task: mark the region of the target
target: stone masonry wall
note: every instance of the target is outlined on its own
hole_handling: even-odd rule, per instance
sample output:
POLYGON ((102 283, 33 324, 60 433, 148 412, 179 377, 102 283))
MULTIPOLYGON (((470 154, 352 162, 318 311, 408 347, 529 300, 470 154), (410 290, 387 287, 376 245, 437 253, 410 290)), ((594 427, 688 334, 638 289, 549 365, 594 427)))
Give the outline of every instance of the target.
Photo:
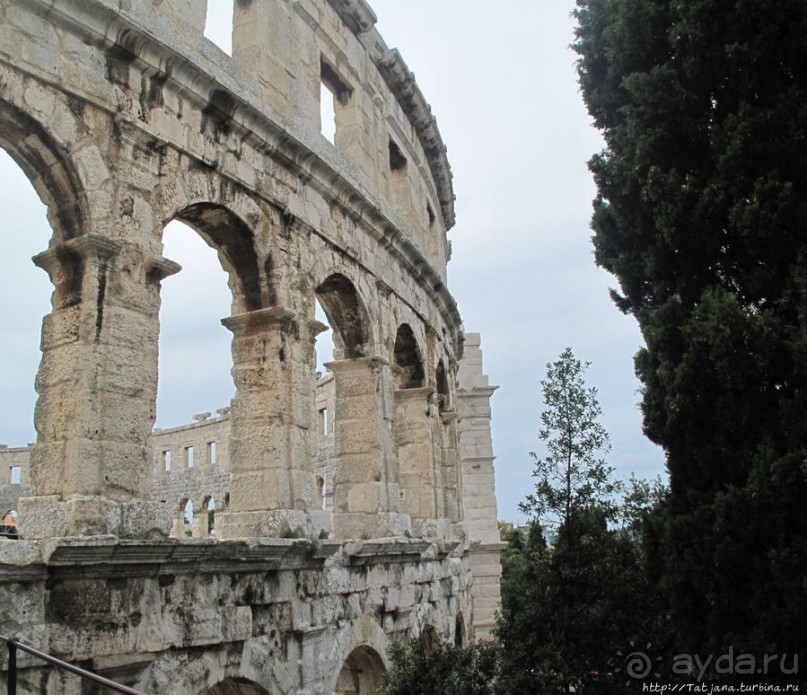
MULTIPOLYGON (((455 204, 451 172, 435 118, 399 52, 389 49, 375 28, 376 16, 364 0, 233 0, 233 56, 226 55, 203 36, 208 0, 4 0, 0 5, 0 145, 19 165, 47 207, 52 239, 33 260, 53 282, 52 308, 43 321, 34 423, 38 438, 29 451, 0 450, 0 462, 31 457, 10 495, 24 540, 0 540, 0 635, 12 635, 63 658, 84 663, 152 693, 348 693, 372 691, 381 681, 389 641, 433 629, 447 639, 470 640, 489 631, 499 591, 489 401, 493 390, 482 373, 478 339, 464 332, 456 304, 446 285, 455 204), (230 280, 232 315, 221 319, 231 333, 234 398, 217 416, 201 415, 189 426, 155 432, 161 287, 181 266, 163 256, 162 231, 171 220, 184 221, 214 249, 230 280), (323 378, 316 371, 315 340, 326 327, 314 317, 319 302, 333 333, 334 355, 323 378), (319 99, 323 89, 333 103, 336 131, 332 144, 322 134, 319 99), (215 506, 213 537, 208 537, 210 502, 215 506), (325 408, 330 425, 317 432, 325 408), (183 522, 189 501, 194 521, 183 522)), ((24 692, 79 693, 76 682, 23 658, 24 692)))

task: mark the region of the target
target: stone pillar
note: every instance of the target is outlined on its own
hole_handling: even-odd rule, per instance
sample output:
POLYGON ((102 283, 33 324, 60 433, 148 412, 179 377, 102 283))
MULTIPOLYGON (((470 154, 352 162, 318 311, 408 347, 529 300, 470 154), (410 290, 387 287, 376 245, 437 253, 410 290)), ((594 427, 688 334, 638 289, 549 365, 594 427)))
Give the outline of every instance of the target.
POLYGON ((445 517, 453 527, 454 537, 463 537, 463 532, 461 528, 462 515, 461 498, 461 478, 458 457, 458 446, 457 413, 451 410, 440 411, 435 421, 437 432, 436 437, 439 444, 442 502, 441 515, 445 517))
POLYGON ((399 482, 401 502, 401 511, 411 516, 413 533, 416 537, 437 537, 448 538, 449 526, 443 512, 442 494, 442 477, 437 464, 441 462, 439 442, 436 449, 434 421, 438 420, 436 410, 431 403, 434 389, 424 387, 395 390, 396 409, 395 428, 399 470, 399 482))
POLYGON ((490 423, 491 419, 490 398, 498 387, 489 385, 487 376, 483 372, 480 334, 470 333, 465 335, 464 354, 459 366, 458 381, 458 412, 459 456, 462 475, 462 500, 464 524, 468 540, 472 543, 471 562, 473 577, 472 595, 474 606, 473 626, 477 637, 489 638, 495 625, 495 615, 501 604, 500 587, 501 569, 500 554, 506 545, 500 542, 498 530, 493 463, 494 459, 490 423))
POLYGON ((216 535, 220 538, 251 537, 284 537, 317 535, 326 530, 314 522, 318 517, 309 513, 316 499, 313 448, 313 423, 311 418, 313 391, 313 372, 309 363, 314 337, 306 326, 301 326, 292 312, 278 307, 257 310, 225 319, 221 322, 234 333, 232 374, 237 389, 231 405, 230 472, 229 507, 216 516, 216 535), (299 332, 301 328, 309 333, 301 339, 299 332))
POLYGON ((336 467, 334 489, 333 527, 337 537, 358 539, 399 536, 412 532, 409 515, 399 513, 399 498, 398 473, 393 434, 392 376, 387 362, 375 356, 334 361, 325 365, 335 376, 335 411, 334 415, 336 467))
POLYGON ((32 497, 21 499, 19 509, 22 533, 32 539, 65 536, 115 535, 132 538, 167 535, 171 524, 171 510, 161 503, 147 501, 153 479, 149 444, 157 387, 158 291, 146 286, 179 269, 178 265, 160 258, 138 273, 131 267, 119 268, 120 243, 91 233, 57 245, 35 257, 34 262, 48 272, 55 287, 52 312, 43 319, 42 360, 35 384, 39 395, 34 418, 39 439, 31 454, 32 497))

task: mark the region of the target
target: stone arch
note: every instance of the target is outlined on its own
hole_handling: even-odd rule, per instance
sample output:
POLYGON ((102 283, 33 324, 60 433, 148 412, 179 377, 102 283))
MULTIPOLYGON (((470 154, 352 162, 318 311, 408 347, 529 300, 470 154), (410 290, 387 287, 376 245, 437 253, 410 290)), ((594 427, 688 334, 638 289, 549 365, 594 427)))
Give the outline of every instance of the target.
POLYGON ((386 669, 379 653, 373 648, 367 645, 360 645, 351 651, 347 658, 343 663, 337 678, 334 694, 339 695, 368 694, 378 692, 379 688, 383 685, 386 669))
MULTIPOLYGON (((337 686, 342 670, 352 654, 369 654, 373 658, 377 657, 380 662, 380 668, 385 672, 389 669, 390 665, 387 659, 387 651, 389 644, 389 639, 381 626, 370 615, 363 614, 341 629, 337 638, 338 649, 332 651, 328 660, 327 668, 332 674, 331 681, 325 683, 324 693, 338 693, 337 686)), ((357 692, 348 690, 348 693, 357 692)))
POLYGON ((83 233, 89 226, 88 220, 89 216, 87 203, 78 172, 65 148, 59 145, 53 135, 38 121, 7 101, 0 99, 0 145, 22 170, 47 208, 49 221, 54 234, 54 243, 66 241, 83 233))
POLYGON ((227 678, 204 690, 201 695, 270 695, 270 691, 255 682, 243 677, 236 677, 232 678, 227 678))
POLYGON ((315 291, 322 307, 333 329, 335 347, 341 358, 364 357, 367 353, 367 348, 371 341, 371 333, 368 311, 357 290, 355 284, 342 273, 334 272, 318 285, 315 291))
POLYGON ((12 508, 7 510, 0 519, 0 538, 19 538, 19 528, 17 522, 17 514, 16 510, 12 508))
POLYGON ((223 268, 228 273, 233 294, 233 313, 241 313, 255 310, 263 306, 260 272, 258 258, 254 244, 254 235, 249 225, 227 207, 219 204, 207 202, 195 202, 174 213, 173 218, 185 223, 199 234, 209 246, 217 251, 223 268))
POLYGON ((396 387, 402 389, 424 387, 425 377, 421 350, 410 324, 403 323, 398 327, 393 353, 393 362, 396 368, 396 387))
POLYGON ((194 506, 192 501, 187 495, 180 498, 176 508, 175 515, 170 535, 173 538, 184 538, 186 534, 186 528, 190 531, 194 516, 194 506), (191 525, 186 524, 186 515, 188 510, 188 506, 190 506, 191 515, 190 522, 191 525))
POLYGON ((458 647, 462 647, 466 646, 467 642, 466 629, 463 614, 460 610, 455 617, 454 640, 454 645, 458 647))

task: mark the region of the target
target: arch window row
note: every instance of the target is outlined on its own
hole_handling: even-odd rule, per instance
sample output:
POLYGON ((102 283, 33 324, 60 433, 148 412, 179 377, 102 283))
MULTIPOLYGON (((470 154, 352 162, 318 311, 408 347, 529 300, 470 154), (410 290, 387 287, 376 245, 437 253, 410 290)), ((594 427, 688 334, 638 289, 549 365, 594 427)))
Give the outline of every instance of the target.
MULTIPOLYGON (((381 327, 372 323, 364 298, 346 275, 335 271, 318 284, 309 302, 319 302, 332 329, 334 364, 343 363, 334 375, 336 386, 336 405, 321 410, 323 435, 348 430, 367 432, 366 412, 373 411, 378 429, 367 446, 381 451, 379 471, 371 475, 373 488, 362 481, 357 470, 341 480, 335 473, 337 465, 317 479, 311 466, 309 483, 290 485, 295 489, 303 489, 309 508, 352 516, 348 528, 361 516, 369 524, 370 510, 386 505, 389 515, 416 514, 421 518, 446 515, 443 502, 431 500, 426 504, 411 502, 413 497, 439 497, 443 451, 438 435, 427 434, 432 447, 431 452, 408 450, 397 441, 390 442, 384 431, 384 414, 379 410, 378 395, 386 378, 373 361, 379 352, 381 327), (377 480, 396 468, 389 462, 402 451, 420 458, 421 471, 409 481, 377 480), (358 372, 347 375, 357 364, 363 369, 363 395, 348 394, 339 384, 358 379, 358 372), (350 489, 358 486, 366 486, 364 502, 352 507, 350 489), (343 417, 346 411, 361 412, 362 417, 349 422, 343 417), (349 398, 354 398, 349 407, 345 404, 349 398)), ((224 321, 235 337, 230 336, 236 392, 242 401, 239 411, 246 420, 250 419, 263 398, 249 380, 254 368, 244 358, 254 359, 255 353, 251 345, 255 331, 266 328, 267 344, 277 341, 271 348, 282 362, 311 360, 310 394, 315 391, 314 364, 307 351, 291 343, 301 338, 289 332, 289 325, 300 326, 300 319, 276 306, 282 288, 273 286, 284 271, 271 266, 269 260, 259 260, 252 229, 229 209, 217 204, 196 202, 173 216, 193 230, 224 271, 230 291, 220 293, 228 298, 232 316, 224 321)), ((110 296, 97 287, 98 296, 77 295, 63 306, 59 297, 74 292, 60 280, 71 273, 84 273, 89 266, 97 264, 99 272, 107 274, 104 284, 115 285, 118 281, 115 259, 121 244, 100 238, 78 237, 67 254, 53 247, 41 262, 57 282, 52 317, 75 305, 94 312, 100 306, 109 315, 117 306, 104 307, 110 296), (81 253, 87 258, 62 272, 55 265, 70 262, 81 253)), ((410 323, 401 323, 397 328, 389 360, 393 380, 392 389, 411 392, 428 386, 442 396, 444 405, 449 399, 449 380, 442 360, 427 369, 423 349, 410 323)), ((155 432, 154 439, 157 473, 168 474, 218 465, 222 451, 219 439, 191 440, 162 446, 164 430, 155 432)), ((160 372, 159 383, 163 383, 163 357, 171 352, 161 344, 152 361, 150 357, 137 366, 138 352, 122 352, 116 361, 129 360, 127 377, 132 381, 132 391, 139 395, 131 400, 131 406, 146 413, 151 410, 158 381, 148 372, 159 356, 160 372)), ((204 341, 189 324, 179 326, 191 339, 180 358, 190 366, 192 376, 173 390, 194 396, 204 388, 200 380, 208 373, 224 374, 229 379, 229 369, 208 364, 193 349, 204 341)), ((246 479, 255 477, 255 470, 244 467, 263 463, 246 460, 256 451, 255 440, 266 428, 259 427, 242 436, 230 439, 243 448, 234 453, 240 469, 231 472, 231 485, 238 489, 235 495, 243 501, 246 479)), ((293 473, 262 474, 264 487, 254 504, 265 505, 268 509, 290 507, 301 503, 271 498, 286 484, 281 478, 298 475, 293 473)), ((179 269, 163 258, 150 265, 157 274, 153 279, 147 272, 146 281, 156 290, 151 301, 158 302, 161 295, 170 293, 170 281, 160 280, 179 269)), ((43 364, 62 358, 59 336, 43 336, 43 364)), ((356 467, 361 453, 357 450, 339 449, 338 442, 330 458, 340 460, 354 459, 356 467)), ((46 385, 40 393, 40 402, 56 402, 61 397, 47 388, 64 389, 63 385, 46 385)), ((126 472, 127 479, 137 479, 139 488, 131 491, 135 497, 149 486, 145 469, 141 476, 126 472)), ((300 390, 300 383, 279 384, 267 380, 268 388, 300 390)), ((396 533, 406 531, 391 521, 389 527, 380 526, 379 533, 396 533)), ((188 316, 167 321, 161 312, 159 319, 164 331, 188 316)), ((291 424, 300 431, 317 429, 302 420, 291 424)), ((285 455, 289 465, 299 465, 299 458, 290 450, 285 455)), ((286 426, 269 414, 266 427, 286 426)), ((100 313, 95 324, 98 332, 105 330, 100 313)), ((48 483, 56 494, 62 481, 55 480, 48 483)), ((82 280, 73 284, 83 293, 88 285, 82 280)), ((100 341, 106 350, 119 349, 108 341, 100 341)), ((425 433, 429 426, 419 421, 416 426, 425 433)), ((33 493, 34 497, 45 492, 41 484, 33 493)), ((71 434, 57 432, 60 443, 71 434)), ((45 324, 59 328, 60 324, 55 320, 45 324)), ((74 393, 70 398, 81 399, 84 394, 74 393)), ((400 420, 406 417, 400 409, 396 417, 400 420)), ((105 466, 104 457, 99 457, 98 466, 105 466)), ((245 426, 233 420, 230 427, 245 426)), ((163 407, 158 400, 158 417, 163 407)), ((86 394, 92 398, 103 397, 97 394, 86 394)), ((105 412, 106 404, 97 410, 105 412)), ((376 306, 373 313, 382 313, 376 306)), ((141 352, 148 354, 148 345, 141 352)), ((276 374, 284 375, 281 367, 276 374)))

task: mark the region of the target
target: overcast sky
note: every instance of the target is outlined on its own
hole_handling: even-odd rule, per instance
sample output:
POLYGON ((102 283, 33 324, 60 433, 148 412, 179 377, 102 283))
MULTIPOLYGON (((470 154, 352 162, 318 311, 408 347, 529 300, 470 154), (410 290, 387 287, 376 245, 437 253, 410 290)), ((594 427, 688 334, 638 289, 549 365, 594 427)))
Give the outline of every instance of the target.
MULTIPOLYGON (((615 280, 593 263, 589 224, 594 188, 585 162, 602 146, 579 97, 572 50, 572 0, 373 0, 380 31, 388 46, 399 48, 436 115, 454 175, 457 223, 450 233, 454 254, 449 266, 449 286, 457 300, 466 330, 481 333, 486 372, 499 388, 492 400, 499 518, 522 521, 516 506, 532 488, 530 451, 542 452, 537 434, 542 403, 540 385, 546 365, 570 345, 578 358, 591 362, 587 382, 597 388, 612 446, 608 459, 622 477, 664 474, 663 453, 643 437, 632 358, 642 341, 634 320, 619 313, 607 295, 615 280)), ((189 230, 176 225, 165 233, 165 255, 183 264, 183 272, 163 282, 163 296, 158 427, 190 422, 192 414, 223 407, 231 396, 229 334, 217 321, 230 313, 226 278, 211 251, 189 230)), ((0 151, 0 208, 5 211, 2 237, 6 270, 0 275, 1 317, 6 333, 4 359, 0 361, 0 442, 19 446, 35 439, 32 419, 41 317, 49 310, 50 285, 44 272, 34 267, 29 258, 46 247, 50 236, 42 205, 19 169, 0 151)), ((227 49, 230 0, 210 0, 208 33, 227 49)))

